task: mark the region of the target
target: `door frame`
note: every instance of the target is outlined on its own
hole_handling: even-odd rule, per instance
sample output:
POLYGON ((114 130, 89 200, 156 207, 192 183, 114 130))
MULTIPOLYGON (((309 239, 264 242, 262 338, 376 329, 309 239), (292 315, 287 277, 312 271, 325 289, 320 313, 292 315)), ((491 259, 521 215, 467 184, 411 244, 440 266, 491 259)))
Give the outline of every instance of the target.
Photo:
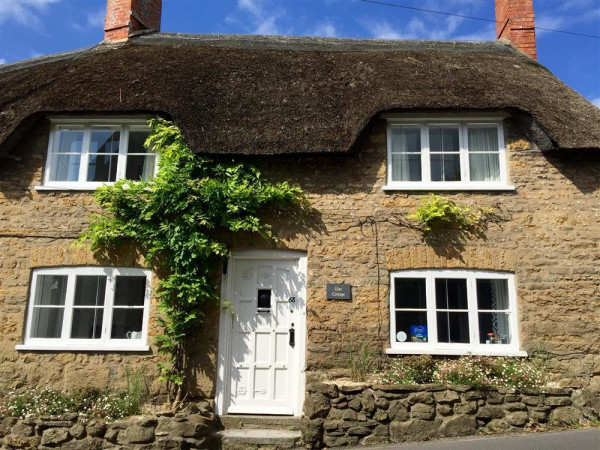
POLYGON ((233 292, 233 285, 236 266, 236 261, 243 260, 298 260, 298 274, 301 287, 297 300, 298 314, 296 325, 296 351, 295 371, 290 382, 290 386, 297 386, 296 394, 291 397, 293 404, 293 416, 301 416, 305 393, 306 329, 306 297, 307 257, 305 252, 280 250, 245 250, 233 252, 228 260, 226 273, 222 274, 219 328, 219 340, 217 354, 217 374, 215 398, 215 414, 220 415, 228 414, 226 410, 230 398, 231 362, 232 314, 226 301, 233 292))

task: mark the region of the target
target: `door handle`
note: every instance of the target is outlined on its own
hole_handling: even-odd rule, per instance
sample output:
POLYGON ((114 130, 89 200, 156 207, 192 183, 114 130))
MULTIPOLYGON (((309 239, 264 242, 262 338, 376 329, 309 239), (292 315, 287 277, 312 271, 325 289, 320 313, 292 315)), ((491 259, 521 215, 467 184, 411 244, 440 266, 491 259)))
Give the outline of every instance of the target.
POLYGON ((289 331, 289 344, 292 348, 295 347, 295 332, 294 325, 292 322, 292 326, 289 331))

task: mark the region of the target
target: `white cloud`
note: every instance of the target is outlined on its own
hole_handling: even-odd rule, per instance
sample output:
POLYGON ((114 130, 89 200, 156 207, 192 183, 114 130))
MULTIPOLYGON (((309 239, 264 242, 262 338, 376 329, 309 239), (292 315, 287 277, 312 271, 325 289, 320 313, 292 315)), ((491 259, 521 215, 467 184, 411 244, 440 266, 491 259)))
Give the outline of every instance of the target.
POLYGON ((6 60, 2 58, 0 58, 0 65, 6 64, 6 60))
POLYGON ((312 33, 310 33, 311 36, 332 37, 338 37, 337 31, 335 25, 328 21, 324 22, 318 24, 312 33))
POLYGON ((49 5, 57 3, 61 0, 0 0, 0 24, 8 21, 13 20, 20 24, 35 28, 40 27, 41 23, 37 13, 41 12, 46 9, 49 5))
MULTIPOLYGON (((284 13, 281 9, 276 10, 274 6, 266 4, 264 0, 238 0, 237 6, 240 12, 247 14, 252 24, 251 31, 256 34, 270 34, 272 35, 281 34, 276 22, 284 13)), ((228 16, 225 21, 234 22, 239 21, 232 17, 234 16, 228 16)))
POLYGON ((600 108, 600 97, 598 97, 590 99, 591 103, 600 108))
POLYGON ((84 23, 72 23, 73 28, 79 31, 85 31, 91 29, 104 29, 104 24, 105 14, 106 12, 104 8, 88 14, 87 13, 86 18, 84 23))
POLYGON ((374 38, 381 39, 402 39, 402 35, 387 21, 376 21, 372 23, 366 24, 366 27, 374 38))

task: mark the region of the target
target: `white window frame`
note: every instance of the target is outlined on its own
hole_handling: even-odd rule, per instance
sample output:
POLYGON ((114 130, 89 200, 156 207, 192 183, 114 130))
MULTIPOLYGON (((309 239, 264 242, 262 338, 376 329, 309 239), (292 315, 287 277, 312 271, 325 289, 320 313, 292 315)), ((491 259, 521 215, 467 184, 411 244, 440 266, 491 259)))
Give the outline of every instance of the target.
POLYGON ((527 352, 519 350, 519 342, 516 291, 513 273, 477 270, 448 270, 424 269, 422 270, 407 270, 390 272, 390 297, 389 301, 390 319, 390 348, 385 351, 389 354, 399 354, 472 355, 506 356, 527 356, 527 352), (470 343, 437 343, 437 323, 435 289, 435 278, 467 279, 468 310, 470 343), (508 309, 510 333, 511 337, 509 344, 480 344, 478 309, 476 289, 476 279, 488 279, 506 279, 508 284, 509 305, 508 309), (426 278, 426 293, 428 337, 428 342, 397 342, 396 333, 395 279, 400 278, 426 278))
MULTIPOLYGON (((116 181, 120 180, 125 178, 129 139, 129 131, 149 131, 146 118, 130 119, 118 118, 64 118, 59 117, 50 119, 51 125, 43 182, 43 186, 36 186, 35 189, 39 191, 50 190, 75 190, 79 191, 94 190, 103 185, 111 185, 115 182, 91 182, 87 181, 88 166, 91 137, 91 130, 98 127, 118 130, 120 134, 118 158, 116 174, 116 181), (83 130, 84 134, 78 181, 50 181, 52 158, 57 132, 66 127, 71 127, 83 130)), ((158 154, 154 152, 155 156, 154 175, 158 167, 158 154)))
POLYGON ((503 117, 471 117, 467 116, 463 117, 433 116, 425 118, 421 117, 410 118, 405 116, 397 117, 393 115, 384 116, 387 120, 387 184, 382 190, 444 191, 459 190, 499 190, 510 191, 514 190, 514 186, 510 185, 508 181, 508 172, 507 153, 505 148, 503 124, 503 117), (497 127, 498 134, 500 181, 470 181, 468 142, 468 125, 488 125, 497 127), (440 126, 454 125, 459 127, 461 181, 431 181, 431 172, 429 140, 429 126, 440 126), (392 138, 391 134, 394 127, 405 127, 407 126, 419 127, 421 131, 421 181, 396 181, 392 179, 392 138))
MULTIPOLYGON (((133 268, 91 267, 62 267, 58 268, 41 268, 33 270, 30 289, 24 338, 24 344, 16 346, 16 350, 52 350, 75 351, 148 351, 147 338, 152 275, 151 270, 133 268), (107 276, 101 339, 69 339, 73 317, 76 277, 84 275, 101 276, 107 276), (146 276, 141 339, 110 339, 114 306, 114 291, 117 276, 146 276), (44 275, 51 275, 68 276, 67 283, 61 338, 31 338, 34 303, 39 279, 44 275)), ((118 305, 116 309, 123 308, 118 305)))

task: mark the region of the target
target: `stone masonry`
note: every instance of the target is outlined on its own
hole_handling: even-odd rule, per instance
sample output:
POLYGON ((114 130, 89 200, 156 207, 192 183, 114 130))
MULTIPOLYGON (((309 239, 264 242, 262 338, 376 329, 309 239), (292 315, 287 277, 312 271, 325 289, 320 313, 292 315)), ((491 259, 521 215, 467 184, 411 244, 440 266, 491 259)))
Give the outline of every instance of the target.
MULTIPOLYGON (((445 192, 444 195, 462 205, 497 207, 503 221, 489 224, 485 237, 453 242, 424 242, 420 233, 402 225, 426 193, 381 190, 386 183, 386 122, 375 118, 361 134, 352 153, 346 155, 279 156, 252 158, 269 180, 286 180, 305 189, 316 211, 305 227, 293 218, 274 216, 275 229, 280 239, 278 248, 305 251, 308 257, 307 300, 307 377, 309 384, 345 373, 350 342, 368 342, 377 353, 389 347, 389 270, 425 268, 469 268, 513 271, 515 275, 521 348, 531 353, 542 350, 549 353, 552 379, 560 387, 600 389, 600 208, 600 154, 589 152, 542 153, 510 118, 504 122, 509 162, 509 179, 515 191, 479 192, 445 192), (325 291, 327 283, 351 283, 353 292, 353 302, 327 301, 325 291)), ((14 350, 22 342, 31 272, 36 267, 75 265, 141 266, 142 261, 131 249, 109 258, 72 245, 98 208, 90 192, 38 191, 46 159, 49 125, 44 122, 21 142, 17 160, 5 160, 0 168, 0 244, 5 251, 0 262, 0 390, 39 386, 72 389, 88 386, 115 387, 124 385, 126 368, 143 370, 153 394, 161 394, 163 387, 157 380, 155 346, 148 353, 27 352, 14 350)), ((216 369, 218 307, 208 312, 205 327, 191 338, 190 348, 197 363, 191 366, 192 390, 196 395, 213 398, 216 369)), ((257 236, 231 239, 231 249, 266 249, 274 247, 257 236)), ((157 335, 155 301, 150 309, 150 335, 157 335)))
POLYGON ((313 448, 382 444, 426 440, 443 437, 454 437, 479 433, 520 432, 524 429, 544 425, 575 425, 587 419, 597 420, 600 410, 599 397, 594 397, 583 391, 575 392, 571 389, 548 389, 542 392, 496 389, 479 391, 467 386, 417 385, 372 385, 348 382, 315 383, 308 386, 303 430, 306 447, 313 448))

